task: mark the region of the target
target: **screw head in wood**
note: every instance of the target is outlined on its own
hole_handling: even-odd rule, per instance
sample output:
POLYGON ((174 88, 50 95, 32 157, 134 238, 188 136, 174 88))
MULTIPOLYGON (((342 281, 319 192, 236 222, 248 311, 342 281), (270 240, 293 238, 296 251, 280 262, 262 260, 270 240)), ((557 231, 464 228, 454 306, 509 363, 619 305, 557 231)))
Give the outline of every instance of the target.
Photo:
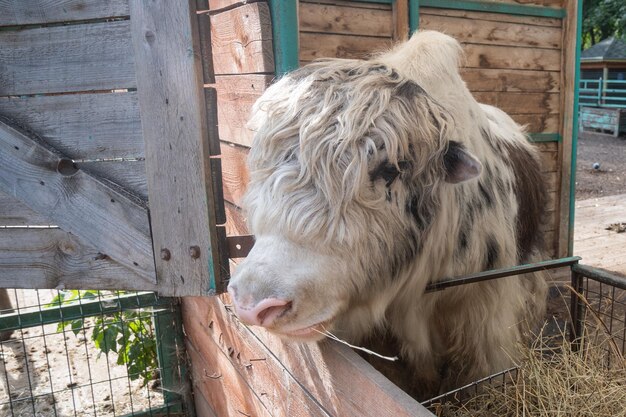
POLYGON ((200 256, 200 248, 197 246, 191 246, 189 249, 189 255, 194 259, 198 259, 200 256))
POLYGON ((162 249, 160 253, 160 257, 162 260, 169 261, 171 258, 171 254, 169 250, 165 248, 166 249, 162 249))

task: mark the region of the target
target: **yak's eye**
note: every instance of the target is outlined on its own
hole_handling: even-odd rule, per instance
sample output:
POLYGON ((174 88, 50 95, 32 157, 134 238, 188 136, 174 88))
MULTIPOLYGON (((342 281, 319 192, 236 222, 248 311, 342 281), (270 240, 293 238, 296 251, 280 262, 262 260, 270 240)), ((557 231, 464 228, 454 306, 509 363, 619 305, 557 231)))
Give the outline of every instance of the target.
POLYGON ((400 172, 396 166, 385 161, 378 166, 370 175, 371 180, 375 181, 378 179, 383 179, 385 182, 388 188, 398 176, 400 172))

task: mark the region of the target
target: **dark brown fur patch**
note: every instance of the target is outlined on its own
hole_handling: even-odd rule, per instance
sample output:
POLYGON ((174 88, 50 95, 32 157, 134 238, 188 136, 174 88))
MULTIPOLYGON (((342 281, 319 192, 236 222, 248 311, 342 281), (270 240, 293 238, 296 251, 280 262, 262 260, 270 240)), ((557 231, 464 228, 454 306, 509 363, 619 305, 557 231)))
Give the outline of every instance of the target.
POLYGON ((520 264, 526 262, 533 249, 543 249, 543 240, 540 228, 547 204, 547 196, 539 164, 532 154, 523 148, 519 148, 503 143, 509 155, 509 161, 514 173, 515 182, 513 187, 519 206, 517 218, 517 244, 520 264))

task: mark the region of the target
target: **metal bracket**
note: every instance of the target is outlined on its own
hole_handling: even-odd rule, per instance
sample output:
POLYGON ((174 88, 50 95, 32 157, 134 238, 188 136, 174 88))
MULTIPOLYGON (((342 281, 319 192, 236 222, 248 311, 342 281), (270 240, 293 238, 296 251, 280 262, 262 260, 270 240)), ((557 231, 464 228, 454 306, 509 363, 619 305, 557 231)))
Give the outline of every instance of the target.
POLYGON ((255 240, 253 235, 239 235, 235 236, 227 236, 228 256, 230 258, 242 258, 247 256, 251 250, 254 245, 255 240))

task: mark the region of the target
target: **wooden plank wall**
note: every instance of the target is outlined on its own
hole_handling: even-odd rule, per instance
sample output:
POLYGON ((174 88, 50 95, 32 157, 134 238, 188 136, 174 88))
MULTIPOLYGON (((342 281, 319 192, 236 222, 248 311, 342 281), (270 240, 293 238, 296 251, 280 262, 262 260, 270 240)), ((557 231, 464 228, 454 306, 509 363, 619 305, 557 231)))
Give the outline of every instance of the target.
POLYGON ((241 210, 241 198, 247 182, 247 172, 245 168, 245 160, 248 150, 252 143, 254 132, 246 127, 252 106, 256 100, 270 84, 274 77, 274 65, 270 14, 267 2, 263 1, 251 3, 228 0, 209 0, 209 8, 211 45, 215 75, 215 87, 217 94, 218 129, 221 142, 221 149, 225 206, 227 218, 226 229, 228 235, 248 234, 241 210))
MULTIPOLYGON (((442 31, 458 39, 462 44, 466 57, 462 74, 470 90, 478 101, 501 108, 519 123, 526 126, 529 133, 561 133, 561 68, 563 34, 561 20, 553 18, 518 16, 502 14, 431 8, 420 8, 420 28, 442 31)), ((542 169, 549 191, 549 204, 543 231, 552 257, 557 256, 560 180, 561 173, 559 163, 558 142, 537 143, 542 155, 542 169)), ((552 6, 557 2, 547 2, 552 6)))
MULTIPOLYGON (((32 130, 65 156, 74 160, 79 168, 118 185, 145 202, 147 198, 143 142, 136 87, 134 61, 130 33, 128 0, 60 0, 56 2, 36 0, 27 2, 7 1, 0 3, 0 114, 32 130)), ((60 230, 43 214, 37 214, 10 195, 2 194, 0 198, 0 238, 3 242, 4 263, 20 258, 19 267, 33 277, 41 277, 45 282, 81 288, 105 279, 123 288, 124 282, 133 279, 118 265, 106 257, 90 256, 95 250, 74 236, 60 230), (37 268, 26 271, 28 260, 37 268), (68 261, 59 263, 61 257, 68 261)))

